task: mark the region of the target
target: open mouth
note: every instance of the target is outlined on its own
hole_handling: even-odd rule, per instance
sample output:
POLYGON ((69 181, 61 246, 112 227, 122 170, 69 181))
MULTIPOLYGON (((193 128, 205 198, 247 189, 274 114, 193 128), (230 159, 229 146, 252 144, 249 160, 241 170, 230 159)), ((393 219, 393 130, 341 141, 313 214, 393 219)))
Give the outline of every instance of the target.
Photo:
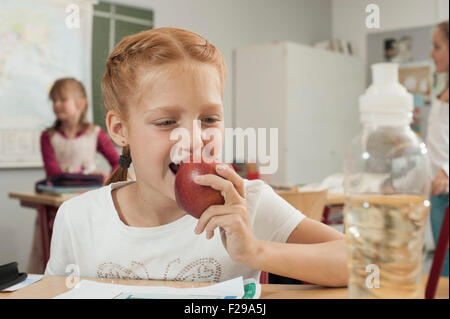
POLYGON ((172 172, 176 175, 178 170, 180 166, 180 164, 176 164, 172 162, 172 163, 169 164, 169 167, 172 172))

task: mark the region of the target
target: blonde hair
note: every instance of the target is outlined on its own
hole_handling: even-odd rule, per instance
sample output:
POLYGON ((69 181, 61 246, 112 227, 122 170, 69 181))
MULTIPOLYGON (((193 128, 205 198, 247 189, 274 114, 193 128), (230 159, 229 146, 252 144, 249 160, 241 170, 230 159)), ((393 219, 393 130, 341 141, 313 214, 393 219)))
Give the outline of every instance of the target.
MULTIPOLYGON (((79 98, 83 98, 87 100, 86 91, 82 83, 74 78, 68 77, 58 79, 54 82, 49 92, 49 97, 53 102, 57 98, 61 96, 66 92, 69 91, 79 98)), ((92 125, 86 120, 87 114, 87 104, 82 112, 78 123, 80 127, 88 127, 92 125)), ((49 127, 45 130, 51 135, 53 135, 55 131, 59 129, 62 124, 60 120, 56 119, 52 126, 49 127)))
MULTIPOLYGON (((123 38, 110 54, 106 62, 106 71, 102 79, 101 86, 106 112, 115 111, 123 120, 128 119, 132 99, 139 99, 144 74, 149 77, 146 72, 150 71, 150 76, 162 71, 169 71, 168 67, 181 62, 195 62, 208 63, 216 68, 220 78, 222 91, 226 75, 226 66, 222 55, 218 49, 197 33, 177 28, 163 27, 145 31, 123 38), (162 70, 161 66, 167 67, 162 70)), ((105 184, 126 180, 128 169, 124 167, 119 166, 105 184)), ((122 156, 130 156, 130 146, 124 146, 122 152, 122 156)))

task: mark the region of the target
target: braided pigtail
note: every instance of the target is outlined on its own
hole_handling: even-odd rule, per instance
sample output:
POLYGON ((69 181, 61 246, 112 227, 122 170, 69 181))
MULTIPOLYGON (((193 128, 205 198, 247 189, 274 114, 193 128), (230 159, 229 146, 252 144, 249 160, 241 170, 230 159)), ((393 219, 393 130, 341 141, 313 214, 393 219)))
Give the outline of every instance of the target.
POLYGON ((131 163, 130 147, 129 146, 125 146, 124 148, 123 146, 122 154, 119 158, 119 166, 114 172, 110 178, 105 182, 105 185, 109 185, 109 184, 122 181, 126 181, 128 176, 128 169, 131 163))

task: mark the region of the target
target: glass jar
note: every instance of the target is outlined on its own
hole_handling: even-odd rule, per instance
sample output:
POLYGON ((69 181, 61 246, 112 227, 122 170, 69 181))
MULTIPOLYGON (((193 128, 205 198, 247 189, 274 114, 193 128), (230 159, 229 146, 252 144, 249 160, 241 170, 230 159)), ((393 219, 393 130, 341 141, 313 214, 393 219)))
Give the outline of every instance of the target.
POLYGON ((346 197, 344 211, 344 220, 347 246, 349 277, 349 298, 423 298, 422 279, 422 254, 426 221, 429 209, 430 169, 426 146, 412 130, 410 124, 412 120, 413 98, 398 82, 398 65, 389 63, 372 65, 373 83, 360 99, 360 108, 362 131, 350 143, 344 163, 344 188, 346 197))

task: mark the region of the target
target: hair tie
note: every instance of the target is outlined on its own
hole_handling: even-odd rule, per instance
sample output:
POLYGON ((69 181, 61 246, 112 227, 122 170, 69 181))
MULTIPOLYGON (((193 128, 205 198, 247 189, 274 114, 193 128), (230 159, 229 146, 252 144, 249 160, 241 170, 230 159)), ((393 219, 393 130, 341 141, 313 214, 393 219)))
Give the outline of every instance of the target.
POLYGON ((132 160, 130 156, 128 156, 120 155, 119 159, 118 161, 120 166, 124 168, 129 168, 130 165, 132 160))

